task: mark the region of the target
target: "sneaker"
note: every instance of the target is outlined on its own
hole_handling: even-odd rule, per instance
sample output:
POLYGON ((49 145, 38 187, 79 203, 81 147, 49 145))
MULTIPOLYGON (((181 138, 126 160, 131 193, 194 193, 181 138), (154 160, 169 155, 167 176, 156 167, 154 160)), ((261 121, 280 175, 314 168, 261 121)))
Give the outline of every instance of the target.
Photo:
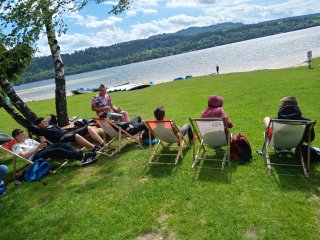
POLYGON ((5 182, 4 181, 0 181, 0 188, 6 189, 7 186, 5 182))
POLYGON ((88 158, 84 158, 81 162, 81 165, 84 166, 85 166, 92 163, 96 162, 98 159, 95 157, 86 157, 88 158))
POLYGON ((95 145, 93 149, 92 148, 92 152, 96 152, 101 150, 101 147, 99 145, 95 145))

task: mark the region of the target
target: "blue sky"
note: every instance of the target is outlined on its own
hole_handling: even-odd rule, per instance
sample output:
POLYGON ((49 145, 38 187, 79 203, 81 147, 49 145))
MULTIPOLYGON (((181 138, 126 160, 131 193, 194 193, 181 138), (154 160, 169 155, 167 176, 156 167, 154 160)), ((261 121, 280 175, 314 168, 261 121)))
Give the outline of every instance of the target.
MULTIPOLYGON (((86 6, 83 10, 65 15, 64 19, 68 26, 68 32, 58 38, 62 53, 70 53, 74 51, 91 47, 108 46, 113 44, 137 39, 146 38, 152 35, 164 33, 172 33, 193 26, 205 26, 225 22, 242 22, 246 24, 259 22, 274 19, 308 14, 320 12, 320 1, 316 0, 272 0, 268 1, 248 0, 231 0, 227 1, 219 0, 133 0, 133 4, 130 9, 117 16, 108 14, 108 12, 116 1, 107 1, 98 5, 91 3, 86 6)), ((49 55, 49 50, 46 38, 42 38, 38 43, 39 51, 38 56, 45 55, 49 55)))

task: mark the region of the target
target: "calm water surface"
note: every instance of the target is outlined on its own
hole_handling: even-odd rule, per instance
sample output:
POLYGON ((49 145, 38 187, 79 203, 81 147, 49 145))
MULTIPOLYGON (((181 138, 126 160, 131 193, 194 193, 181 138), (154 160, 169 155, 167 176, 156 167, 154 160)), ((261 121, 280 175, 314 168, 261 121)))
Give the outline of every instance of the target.
MULTIPOLYGON (((220 73, 248 71, 263 69, 271 69, 282 68, 296 65, 306 61, 307 51, 312 51, 314 57, 320 57, 320 27, 315 27, 307 29, 250 40, 202 50, 136 63, 95 71, 74 75, 66 76, 66 87, 67 95, 72 95, 70 91, 79 87, 88 88, 97 87, 100 83, 104 83, 109 87, 121 84, 126 82, 137 83, 147 81, 152 81, 156 83, 171 81, 177 77, 184 77, 187 75, 199 76, 214 73, 216 64, 220 66, 220 73)), ((20 97, 25 101, 54 98, 55 86, 53 79, 42 81, 18 86, 14 87, 20 97)))

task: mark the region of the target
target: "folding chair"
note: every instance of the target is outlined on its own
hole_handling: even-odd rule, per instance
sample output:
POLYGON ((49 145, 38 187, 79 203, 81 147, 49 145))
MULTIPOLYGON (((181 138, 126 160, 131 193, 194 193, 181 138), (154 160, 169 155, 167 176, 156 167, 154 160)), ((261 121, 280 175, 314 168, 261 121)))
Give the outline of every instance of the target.
MULTIPOLYGON (((32 161, 22 157, 22 156, 19 155, 12 152, 12 148, 15 143, 16 143, 15 139, 12 139, 12 140, 2 145, 0 145, 0 149, 13 156, 13 179, 16 180, 17 178, 17 177, 21 176, 26 169, 30 167, 33 163, 32 161), (18 170, 17 169, 17 159, 21 159, 24 163, 25 161, 25 165, 18 170)), ((64 166, 68 161, 66 158, 58 167, 53 170, 50 170, 51 173, 53 173, 57 172, 57 170, 64 166)))
POLYGON ((145 121, 146 126, 149 130, 149 139, 150 157, 149 164, 177 164, 179 160, 183 155, 184 143, 188 147, 190 147, 188 143, 178 127, 173 120, 164 120, 160 121, 156 120, 151 120, 149 121, 145 121), (160 162, 156 160, 157 156, 168 156, 175 157, 175 163, 169 162, 160 162), (179 152, 175 153, 160 153, 159 145, 160 145, 164 148, 172 149, 177 148, 179 152), (151 138, 151 134, 152 135, 159 140, 153 149, 151 138))
MULTIPOLYGON (((270 175, 272 170, 272 165, 284 166, 289 167, 302 167, 305 176, 308 177, 308 173, 307 172, 310 168, 310 136, 311 131, 316 123, 316 121, 296 120, 271 119, 269 124, 265 131, 264 136, 264 144, 263 148, 264 156, 264 163, 270 175), (277 163, 271 162, 269 154, 268 146, 272 146, 277 154, 277 149, 282 150, 287 153, 290 153, 292 148, 296 148, 300 155, 301 165, 285 163, 277 163), (300 145, 304 137, 306 130, 307 126, 310 126, 306 134, 308 134, 308 155, 307 159, 304 159, 302 154, 300 145), (272 130, 272 135, 270 139, 270 133, 272 130), (306 168, 305 161, 307 161, 307 166, 306 168)), ((280 175, 290 175, 288 174, 277 174, 280 175)))
POLYGON ((33 162, 18 155, 11 151, 12 150, 11 147, 16 143, 14 138, 8 142, 6 144, 0 145, 0 149, 13 156, 13 179, 16 180, 24 171, 26 169, 32 165, 33 163, 33 162), (21 167, 17 173, 17 159, 20 159, 25 163, 22 168, 21 167))
POLYGON ((193 148, 193 161, 192 168, 195 168, 196 166, 201 160, 206 161, 210 161, 221 162, 221 168, 208 167, 208 168, 215 169, 223 170, 225 166, 226 162, 228 162, 229 166, 231 165, 230 160, 230 149, 231 133, 227 127, 227 123, 225 119, 221 118, 189 118, 192 127, 201 145, 196 150, 196 146, 194 141, 193 148), (226 152, 225 150, 223 159, 212 158, 206 157, 202 157, 204 153, 210 149, 215 150, 215 154, 218 152, 217 148, 223 147, 227 146, 226 152))
POLYGON ((140 132, 135 135, 131 135, 125 131, 120 127, 116 125, 110 120, 106 118, 93 118, 101 127, 103 130, 103 137, 105 144, 105 146, 98 152, 100 153, 109 157, 110 157, 121 151, 127 144, 131 143, 135 143, 141 146, 141 142, 139 139, 140 132), (106 138, 107 135, 112 138, 107 143, 106 138), (115 145, 112 143, 116 140, 119 142, 115 145))

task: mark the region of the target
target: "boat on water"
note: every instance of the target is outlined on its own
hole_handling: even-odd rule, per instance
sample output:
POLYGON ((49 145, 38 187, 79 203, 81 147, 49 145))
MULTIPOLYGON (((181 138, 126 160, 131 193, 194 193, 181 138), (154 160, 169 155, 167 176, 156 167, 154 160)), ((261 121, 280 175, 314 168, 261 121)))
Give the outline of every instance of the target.
POLYGON ((87 89, 83 88, 76 88, 78 89, 72 90, 70 91, 75 95, 89 93, 95 92, 100 90, 97 88, 85 88, 87 89))
POLYGON ((140 89, 148 87, 153 85, 155 83, 151 82, 142 82, 144 83, 127 84, 121 85, 114 87, 108 88, 107 90, 108 94, 109 92, 122 91, 128 91, 140 89))
POLYGON ((185 80, 190 78, 194 78, 193 77, 192 75, 186 75, 185 78, 181 77, 178 77, 173 80, 174 81, 181 80, 185 80))

